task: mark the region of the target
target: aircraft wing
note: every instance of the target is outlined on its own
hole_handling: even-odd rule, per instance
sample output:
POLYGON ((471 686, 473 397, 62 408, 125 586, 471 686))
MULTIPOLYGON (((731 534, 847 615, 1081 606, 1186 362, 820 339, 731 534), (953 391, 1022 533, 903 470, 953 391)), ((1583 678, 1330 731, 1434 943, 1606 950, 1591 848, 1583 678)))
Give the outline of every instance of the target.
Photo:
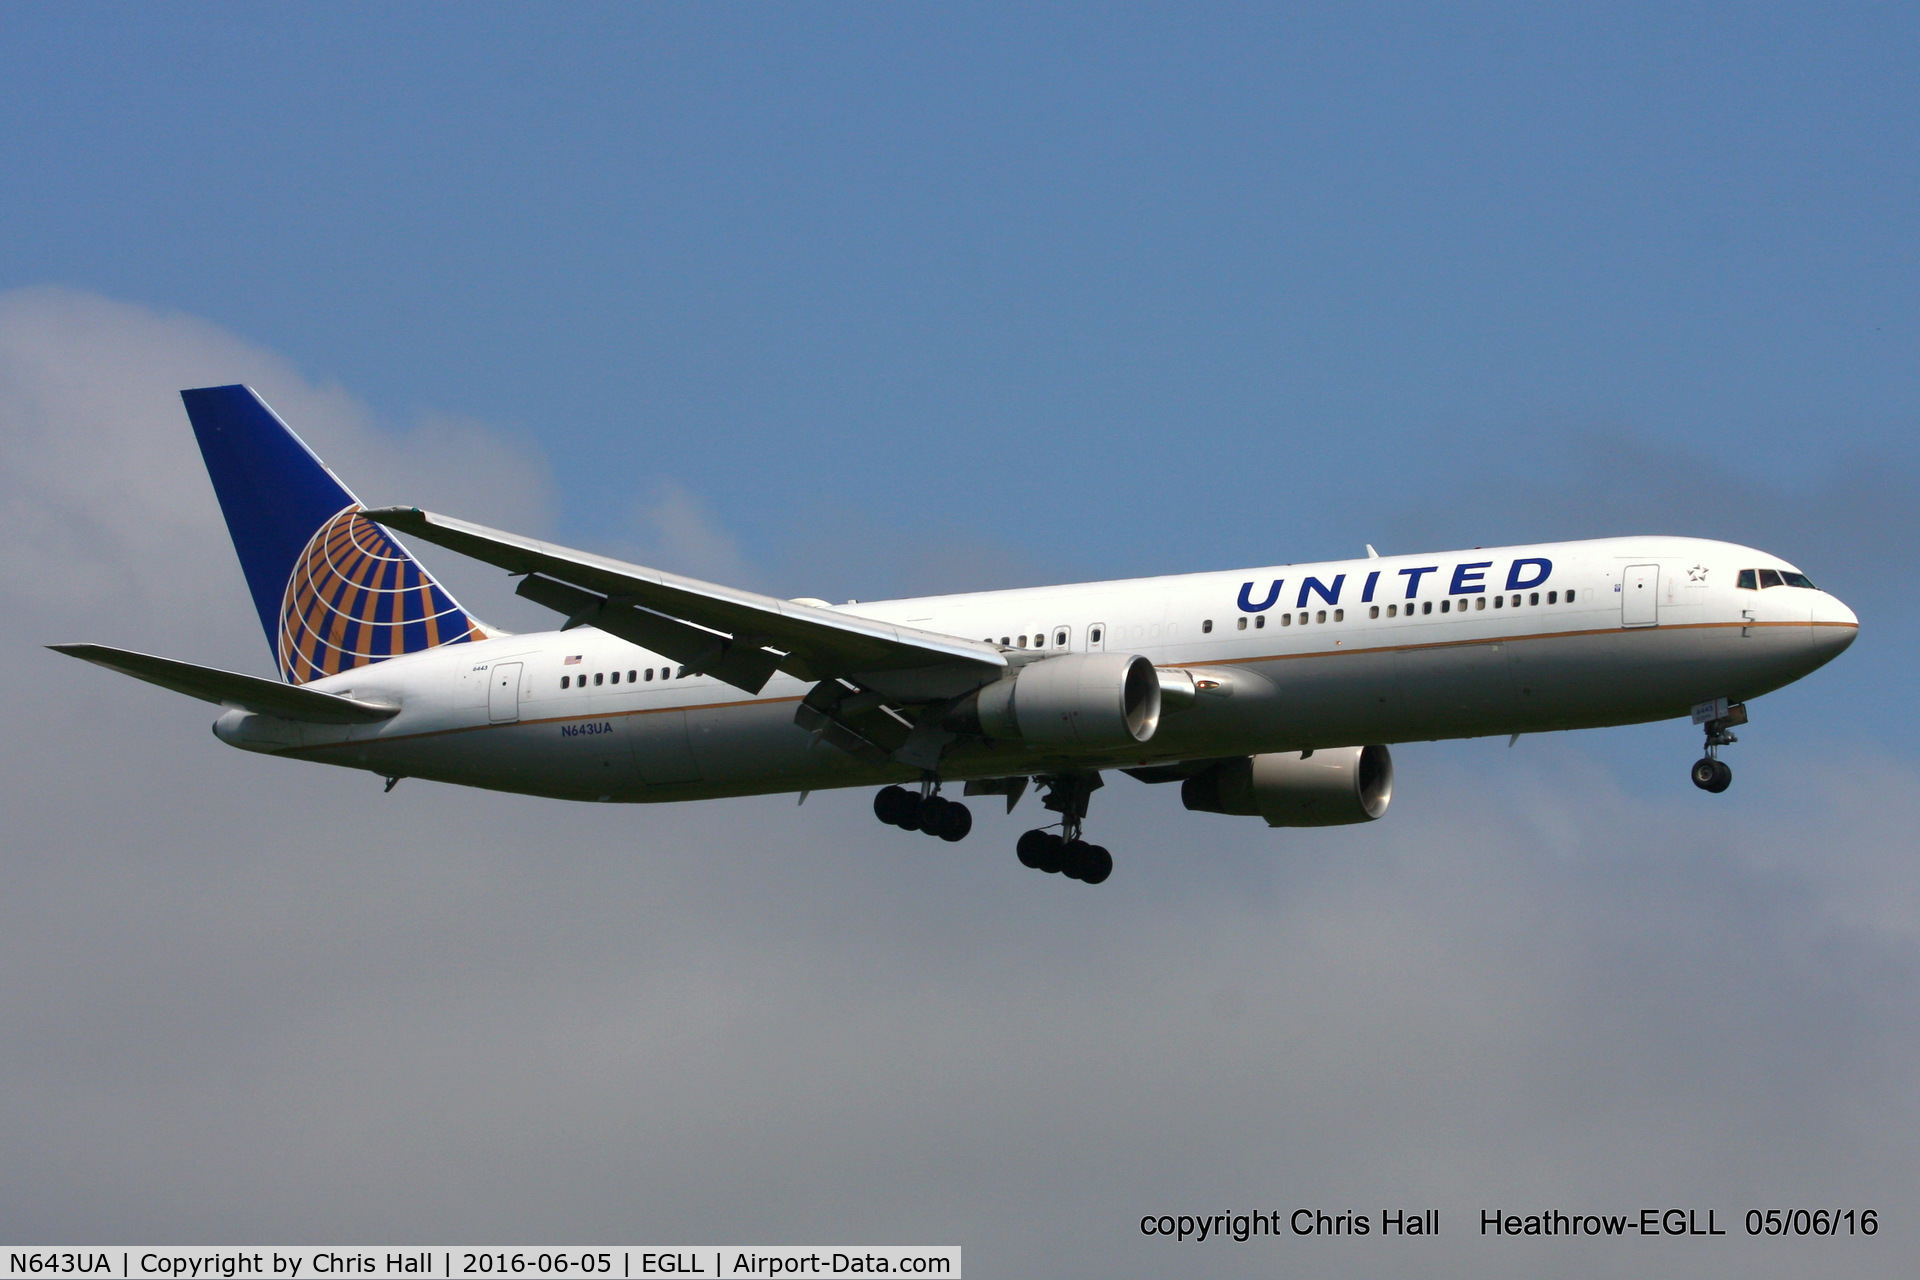
POLYGON ((782 600, 574 550, 412 508, 369 510, 367 517, 398 532, 429 541, 525 577, 516 593, 568 616, 568 626, 592 625, 754 694, 779 670, 813 682, 841 677, 906 703, 956 696, 1000 677, 1009 663, 991 644, 843 614, 833 610, 782 600))
POLYGON ((278 681, 105 646, 90 644, 55 644, 48 648, 204 701, 294 721, 335 724, 370 723, 392 718, 400 708, 282 683, 278 681))

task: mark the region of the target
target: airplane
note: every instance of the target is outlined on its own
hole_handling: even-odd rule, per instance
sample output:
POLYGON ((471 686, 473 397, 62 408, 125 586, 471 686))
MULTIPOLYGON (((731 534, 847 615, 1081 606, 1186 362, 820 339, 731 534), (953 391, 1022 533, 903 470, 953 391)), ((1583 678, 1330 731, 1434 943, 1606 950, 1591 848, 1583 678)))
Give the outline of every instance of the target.
POLYGON ((230 385, 181 392, 279 673, 274 680, 96 644, 53 644, 55 650, 226 708, 212 726, 220 741, 250 751, 371 771, 391 789, 406 777, 585 802, 653 803, 870 786, 880 821, 952 842, 970 833, 969 796, 1003 797, 1009 813, 1032 784, 1056 820, 1020 836, 1015 851, 1024 866, 1094 885, 1111 875, 1111 852, 1084 838, 1091 797, 1109 771, 1177 788, 1186 810, 1261 818, 1274 828, 1376 821, 1393 797, 1392 743, 1579 729, 1691 717, 1705 736, 1693 783, 1723 793, 1733 774, 1718 754, 1747 720, 1747 702, 1822 667, 1856 639, 1857 616, 1788 562, 1746 546, 1684 537, 1625 537, 1366 558, 875 602, 775 598, 561 546, 410 507, 366 508, 249 386, 230 385), (513 635, 468 614, 402 544, 404 534, 515 574, 517 594, 565 618, 557 630, 513 635))

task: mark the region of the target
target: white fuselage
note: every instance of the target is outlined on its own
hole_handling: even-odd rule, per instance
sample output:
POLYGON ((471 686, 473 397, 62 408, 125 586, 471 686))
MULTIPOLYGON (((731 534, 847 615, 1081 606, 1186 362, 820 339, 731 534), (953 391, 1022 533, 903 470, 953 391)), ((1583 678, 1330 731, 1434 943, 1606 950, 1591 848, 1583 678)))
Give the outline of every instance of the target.
MULTIPOLYGON (((838 612, 1045 654, 1098 651, 1142 654, 1157 666, 1192 671, 1202 691, 1190 707, 1166 713, 1151 741, 1119 751, 1051 754, 1015 743, 959 742, 940 763, 940 777, 957 780, 1163 764, 1200 758, 1625 724, 1676 717, 1715 697, 1743 702, 1808 674, 1847 647, 1858 630, 1853 612, 1826 591, 1797 587, 1739 588, 1741 570, 1792 570, 1775 556, 1724 542, 1650 536, 1392 557, 843 605, 838 612)), ((232 710, 215 731, 235 746, 404 776, 580 800, 659 801, 868 785, 920 777, 914 766, 864 763, 794 723, 810 684, 781 673, 753 696, 602 632, 587 627, 444 646, 317 681, 309 687, 401 706, 393 719, 363 726, 299 724, 232 710)))

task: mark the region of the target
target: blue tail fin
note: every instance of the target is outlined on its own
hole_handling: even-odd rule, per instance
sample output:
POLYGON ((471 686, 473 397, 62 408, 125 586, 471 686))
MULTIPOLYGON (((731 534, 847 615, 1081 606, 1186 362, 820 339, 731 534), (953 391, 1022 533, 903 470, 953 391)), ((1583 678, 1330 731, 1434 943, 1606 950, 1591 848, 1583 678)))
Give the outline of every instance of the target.
POLYGON ((295 684, 439 645, 487 638, 485 633, 393 537, 364 517, 359 501, 249 387, 237 385, 186 390, 181 393, 262 623, 284 679, 295 684))

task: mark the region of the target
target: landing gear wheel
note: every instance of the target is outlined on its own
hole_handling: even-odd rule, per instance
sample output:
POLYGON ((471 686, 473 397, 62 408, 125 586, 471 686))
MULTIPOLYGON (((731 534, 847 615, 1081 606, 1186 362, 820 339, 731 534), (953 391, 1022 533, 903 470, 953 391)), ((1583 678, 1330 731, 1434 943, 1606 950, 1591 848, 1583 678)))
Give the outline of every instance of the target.
POLYGON ((1109 877, 1113 868, 1111 853, 1102 846, 1094 845, 1086 845, 1079 868, 1078 879, 1089 885, 1098 885, 1109 877))
POLYGON ((1043 830, 1036 830, 1027 833, 1021 842, 1022 861, 1035 869, 1051 874, 1059 874, 1065 869, 1067 842, 1059 836, 1043 830))
POLYGON ((947 814, 953 803, 937 795, 920 798, 918 809, 918 829, 928 835, 938 837, 941 833, 943 824, 947 819, 947 814))
POLYGON ((876 818, 889 825, 909 827, 911 819, 919 805, 919 797, 898 785, 884 788, 875 795, 873 806, 876 818))
POLYGON ((922 829, 922 822, 925 815, 925 798, 910 792, 905 792, 905 801, 899 805, 899 815, 893 824, 904 830, 913 831, 922 829))
POLYGON ((1716 758, 1702 758, 1692 766, 1691 777, 1694 784, 1701 789, 1716 794, 1726 791, 1732 782, 1732 772, 1729 766, 1716 758))
POLYGON ((972 826, 971 812, 965 804, 957 802, 947 802, 940 819, 936 833, 942 839, 948 842, 957 842, 963 839, 970 833, 972 826))

